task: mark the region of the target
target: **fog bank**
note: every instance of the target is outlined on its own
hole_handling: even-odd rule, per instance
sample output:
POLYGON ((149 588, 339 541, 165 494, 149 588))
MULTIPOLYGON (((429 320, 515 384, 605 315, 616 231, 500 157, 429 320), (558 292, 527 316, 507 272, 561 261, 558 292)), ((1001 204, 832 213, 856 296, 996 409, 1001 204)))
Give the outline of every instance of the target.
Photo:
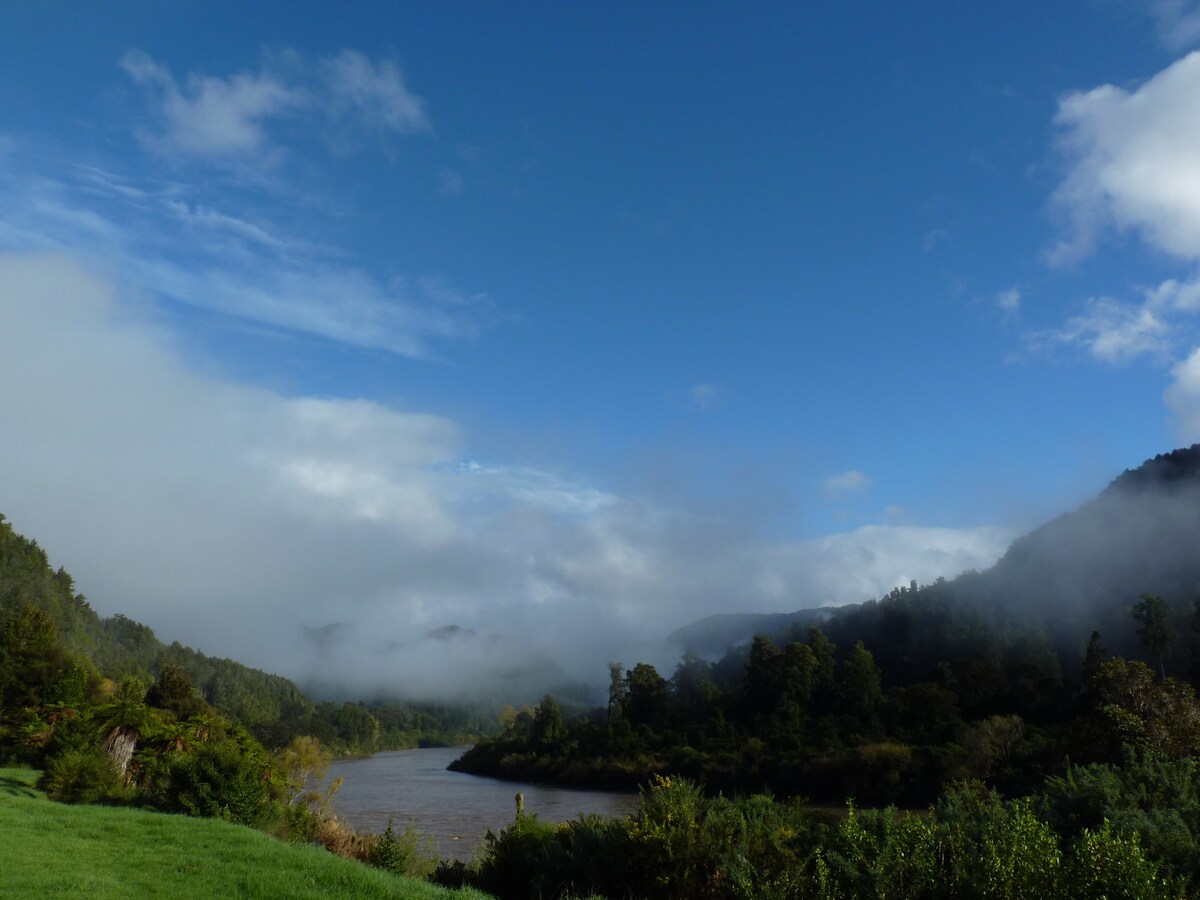
POLYGON ((719 611, 769 612, 865 600, 900 584, 988 566, 998 558, 1012 534, 1001 527, 949 529, 877 525, 812 541, 768 541, 750 524, 516 465, 475 461, 463 425, 437 413, 400 409, 358 398, 292 396, 219 377, 188 364, 175 336, 156 319, 153 301, 130 296, 61 255, 0 256, 0 407, 0 511, 67 569, 101 615, 121 613, 152 626, 160 637, 329 688, 436 699, 467 695, 511 680, 527 691, 575 680, 602 681, 608 659, 646 659, 669 667, 674 650, 658 640, 680 625, 719 611))

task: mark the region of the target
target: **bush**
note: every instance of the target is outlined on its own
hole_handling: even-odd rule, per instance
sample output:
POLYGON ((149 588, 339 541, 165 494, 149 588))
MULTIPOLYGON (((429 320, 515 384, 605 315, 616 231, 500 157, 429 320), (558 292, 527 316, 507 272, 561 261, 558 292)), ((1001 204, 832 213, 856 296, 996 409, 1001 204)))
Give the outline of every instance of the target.
POLYGON ((1103 897, 1107 900, 1170 900, 1184 896, 1184 884, 1181 879, 1169 880, 1159 876, 1158 866, 1144 857, 1136 834, 1119 835, 1107 821, 1099 831, 1085 831, 1074 845, 1065 880, 1075 897, 1103 897))
POLYGON ((514 823, 497 834, 489 830, 484 838, 485 848, 478 875, 478 887, 504 898, 528 897, 533 898, 556 896, 558 892, 550 886, 551 880, 547 873, 558 866, 549 865, 551 858, 557 856, 556 840, 557 826, 540 822, 535 814, 526 813, 519 807, 514 823))
POLYGON ((1146 855, 1163 863, 1167 876, 1185 875, 1200 884, 1200 760, 1190 757, 1174 760, 1152 753, 1128 753, 1123 766, 1099 764, 1070 768, 1064 776, 1049 779, 1038 801, 1038 810, 1060 834, 1069 839, 1086 829, 1097 833, 1108 821, 1117 834, 1136 835, 1146 855))
POLYGON ((246 825, 259 825, 276 810, 260 766, 231 740, 201 744, 190 754, 170 754, 169 771, 165 794, 168 808, 191 815, 215 818, 246 825))
POLYGON ((37 785, 52 799, 66 803, 96 803, 119 789, 120 779, 107 754, 100 747, 76 747, 66 749, 50 760, 37 785))
POLYGON ((386 830, 370 840, 367 861, 371 866, 388 870, 398 875, 424 879, 433 873, 437 863, 431 851, 422 847, 418 834, 413 825, 409 822, 401 834, 397 835, 394 829, 393 820, 389 818, 386 830))

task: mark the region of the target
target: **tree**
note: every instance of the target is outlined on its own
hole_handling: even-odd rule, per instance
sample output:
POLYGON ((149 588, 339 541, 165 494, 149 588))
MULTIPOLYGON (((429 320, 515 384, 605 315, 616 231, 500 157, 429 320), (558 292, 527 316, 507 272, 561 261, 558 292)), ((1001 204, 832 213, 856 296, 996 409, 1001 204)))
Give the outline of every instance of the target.
POLYGON ((145 686, 138 678, 130 676, 121 681, 111 702, 95 709, 93 713, 97 718, 105 749, 115 770, 122 778, 126 777, 129 762, 144 733, 154 722, 153 713, 144 703, 145 686))
POLYGON ((609 694, 607 712, 610 725, 622 715, 626 694, 626 686, 622 671, 623 667, 620 661, 610 661, 608 665, 610 676, 609 694))
POLYGON ((1165 669, 1163 658, 1169 650, 1174 638, 1174 633, 1169 621, 1170 613, 1168 604, 1161 599, 1144 593, 1130 611, 1132 618, 1139 623, 1137 633, 1146 651, 1152 655, 1157 656, 1160 664, 1160 675, 1165 680, 1165 669))
POLYGON ((547 745, 559 739, 563 732, 563 722, 560 710, 552 695, 546 694, 535 709, 533 717, 533 737, 536 742, 543 745, 547 745))
POLYGON ((1139 661, 1122 659, 1118 657, 1101 664, 1089 686, 1098 694, 1101 704, 1094 715, 1102 735, 1107 735, 1111 751, 1116 751, 1123 744, 1145 749, 1152 749, 1174 758, 1191 754, 1200 743, 1200 705, 1191 686, 1175 678, 1158 680, 1150 667, 1139 661))
POLYGON ((866 649, 862 641, 857 641, 854 647, 843 663, 843 675, 840 687, 840 693, 847 710, 857 716, 864 724, 870 721, 883 699, 882 684, 882 676, 871 652, 866 649))
POLYGON ((783 690, 783 669, 784 655, 765 634, 756 634, 752 640, 742 684, 742 700, 744 712, 750 716, 771 714, 778 706, 783 690))
POLYGON ((835 646, 820 629, 814 626, 809 629, 808 636, 808 643, 818 664, 817 666, 818 676, 821 682, 831 686, 834 682, 835 660, 835 646))
POLYGON ((653 665, 640 663, 627 673, 626 682, 628 687, 625 714, 634 727, 645 724, 655 730, 666 724, 670 701, 669 684, 657 671, 653 665))
POLYGON ((682 657, 671 680, 671 686, 677 706, 684 716, 694 720, 702 718, 716 695, 718 690, 711 680, 712 665, 689 650, 682 657))
POLYGON ((286 749, 279 754, 279 760, 288 797, 287 801, 289 805, 295 804, 309 789, 311 780, 322 778, 327 770, 332 759, 332 753, 315 738, 310 736, 297 736, 286 749))
POLYGON ((1083 679, 1085 683, 1092 679, 1107 656, 1107 651, 1101 641, 1101 634, 1097 631, 1093 631, 1086 649, 1082 669, 1083 679))
POLYGON ((1188 674, 1193 682, 1200 682, 1200 598, 1193 599, 1190 620, 1188 667, 1188 674))
POLYGON ((195 689, 187 672, 175 665, 168 663, 163 666, 159 679, 150 688, 146 695, 146 703, 153 707, 172 711, 181 719, 189 719, 211 710, 195 689))

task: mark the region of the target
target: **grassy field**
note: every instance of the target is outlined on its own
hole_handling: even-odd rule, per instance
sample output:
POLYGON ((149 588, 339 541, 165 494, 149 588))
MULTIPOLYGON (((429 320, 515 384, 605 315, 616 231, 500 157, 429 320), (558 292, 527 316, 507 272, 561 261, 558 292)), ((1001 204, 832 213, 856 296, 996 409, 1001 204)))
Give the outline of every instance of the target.
POLYGON ((474 891, 449 891, 344 860, 318 848, 289 845, 254 830, 216 821, 119 808, 63 805, 49 801, 32 787, 38 773, 21 769, 0 769, 0 892, 6 897, 62 897, 113 898, 168 897, 322 898, 484 898, 474 891))

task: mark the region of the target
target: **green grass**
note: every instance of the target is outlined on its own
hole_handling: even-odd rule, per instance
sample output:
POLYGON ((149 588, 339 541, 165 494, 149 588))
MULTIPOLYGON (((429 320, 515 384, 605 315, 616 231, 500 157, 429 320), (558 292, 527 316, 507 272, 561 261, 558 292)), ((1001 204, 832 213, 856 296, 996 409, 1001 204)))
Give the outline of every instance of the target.
POLYGON ((25 769, 0 769, 0 892, 6 897, 69 897, 108 898, 169 897, 315 898, 483 898, 478 892, 451 891, 344 860, 318 848, 290 845, 255 830, 212 820, 112 807, 63 805, 51 802, 32 787, 39 773, 25 769))

